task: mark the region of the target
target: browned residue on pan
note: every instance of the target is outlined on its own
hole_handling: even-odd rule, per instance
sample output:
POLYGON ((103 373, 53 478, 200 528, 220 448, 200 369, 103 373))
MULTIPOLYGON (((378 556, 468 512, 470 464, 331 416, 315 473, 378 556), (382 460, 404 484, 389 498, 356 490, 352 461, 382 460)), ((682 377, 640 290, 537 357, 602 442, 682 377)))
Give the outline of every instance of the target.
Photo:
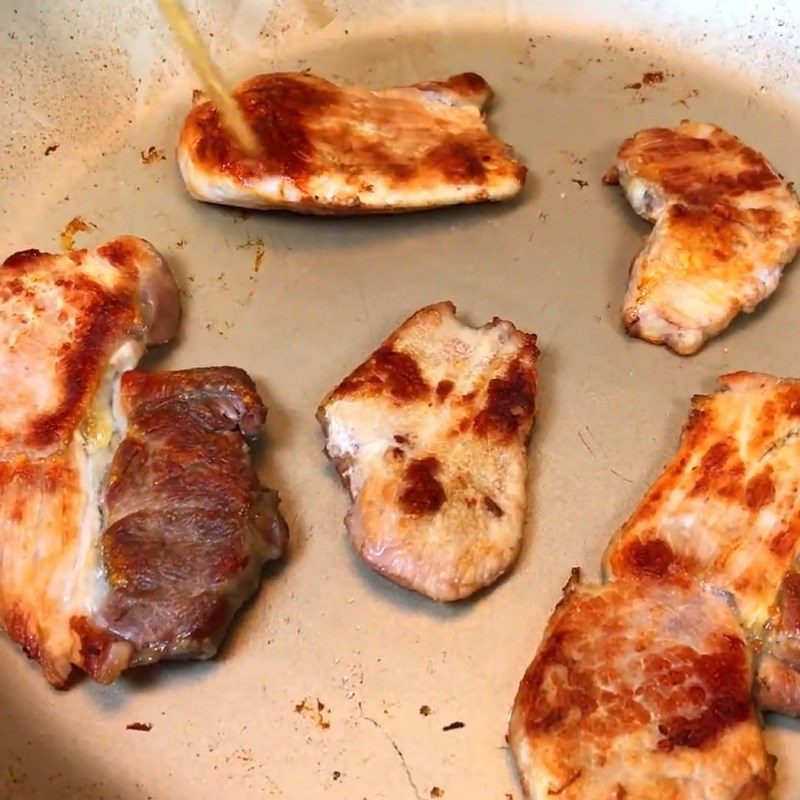
POLYGON ((96 229, 96 225, 86 220, 78 215, 68 222, 60 234, 60 240, 62 249, 69 251, 75 249, 74 238, 76 233, 81 232, 87 232, 96 229))

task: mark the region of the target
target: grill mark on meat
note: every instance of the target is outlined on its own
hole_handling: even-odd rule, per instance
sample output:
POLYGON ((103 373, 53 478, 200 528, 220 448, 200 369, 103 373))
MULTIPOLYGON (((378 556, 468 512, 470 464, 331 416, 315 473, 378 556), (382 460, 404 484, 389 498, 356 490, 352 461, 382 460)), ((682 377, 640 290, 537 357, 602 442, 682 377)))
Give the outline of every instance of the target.
POLYGON ((650 578, 665 578, 677 564, 675 556, 669 544, 660 539, 643 540, 635 539, 625 546, 621 557, 627 563, 627 568, 635 575, 639 575, 650 578))
POLYGON ((726 634, 717 653, 699 654, 693 651, 683 653, 677 664, 672 662, 664 675, 665 685, 671 685, 673 672, 680 670, 685 677, 699 686, 702 691, 702 699, 698 700, 704 707, 698 716, 690 717, 680 714, 673 715, 663 720, 659 725, 659 730, 663 737, 657 744, 658 750, 669 751, 677 747, 700 749, 712 745, 726 729, 749 718, 751 714, 746 647, 742 640, 726 634))
POLYGON ((769 465, 748 481, 745 492, 745 499, 746 503, 751 510, 756 511, 763 507, 773 503, 776 495, 776 490, 775 483, 772 476, 773 470, 769 465))
POLYGON ((434 168, 440 171, 448 180, 459 183, 468 183, 483 184, 486 180, 486 169, 482 160, 476 153, 474 143, 466 144, 453 137, 452 140, 444 142, 431 149, 426 155, 422 162, 429 168, 434 168))
POLYGON ((441 508, 446 499, 446 493, 437 476, 441 465, 435 457, 429 456, 421 459, 416 459, 409 463, 404 472, 402 488, 398 500, 398 504, 404 512, 414 516, 421 516, 434 514, 441 508))
POLYGON ((483 503, 486 508, 492 516, 498 518, 502 517, 504 513, 502 509, 492 498, 487 495, 483 499, 483 503))
POLYGON ((302 184, 307 180, 316 149, 309 135, 307 118, 320 115, 337 103, 341 93, 337 87, 325 81, 310 81, 288 74, 258 76, 246 82, 234 95, 259 143, 261 149, 257 159, 249 158, 241 152, 221 123, 218 110, 209 102, 195 108, 193 113, 199 133, 195 155, 201 163, 246 181, 270 174, 284 175, 302 184))
POLYGON ((398 401, 408 402, 426 397, 431 390, 422 376, 417 362, 414 357, 406 353, 397 351, 388 344, 378 349, 369 360, 360 366, 333 391, 332 397, 343 397, 349 394, 360 393, 378 394, 385 389, 398 401))
POLYGON ((440 380, 437 385, 436 390, 437 399, 441 402, 445 401, 454 387, 454 382, 451 380, 440 380))
POLYGON ((493 378, 488 384, 486 404, 474 419, 473 428, 478 434, 486 436, 497 436, 502 439, 512 439, 520 430, 530 426, 535 409, 535 385, 529 372, 525 370, 517 358, 509 367, 506 374, 500 378, 493 378))

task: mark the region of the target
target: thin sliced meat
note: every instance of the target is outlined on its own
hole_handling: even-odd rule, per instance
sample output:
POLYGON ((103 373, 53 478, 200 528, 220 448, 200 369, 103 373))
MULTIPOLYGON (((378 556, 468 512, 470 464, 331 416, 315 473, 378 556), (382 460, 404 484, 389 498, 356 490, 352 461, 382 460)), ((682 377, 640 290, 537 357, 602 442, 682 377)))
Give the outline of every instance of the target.
POLYGON ((718 393, 693 398, 691 413, 677 453, 607 549, 604 565, 609 578, 697 586, 712 586, 730 596, 757 651, 759 702, 762 707, 797 715, 800 710, 800 678, 790 673, 800 669, 800 584, 797 573, 800 550, 800 381, 742 372, 721 377, 718 393))
POLYGON ((87 668, 94 679, 109 682, 124 668, 168 658, 209 658, 216 651, 237 608, 256 591, 264 562, 281 557, 287 540, 287 528, 279 512, 277 494, 261 486, 252 465, 245 437, 255 437, 261 430, 267 412, 246 372, 229 366, 160 373, 128 372, 122 378, 121 401, 127 417, 127 433, 111 463, 106 498, 106 528, 100 540, 109 590, 92 621, 111 641, 127 648, 127 663, 97 656, 87 668))
POLYGON ((711 592, 666 585, 623 581, 600 586, 581 585, 573 579, 549 622, 539 649, 519 686, 509 726, 509 738, 526 791, 535 800, 656 800, 767 800, 774 778, 771 758, 767 753, 751 697, 751 668, 749 650, 734 614, 723 599, 711 592))
POLYGON ((762 155, 718 126, 684 120, 675 128, 648 128, 622 143, 610 182, 619 181, 636 213, 656 224, 647 243, 633 263, 622 311, 623 323, 630 334, 656 344, 664 344, 683 356, 696 352, 710 338, 722 331, 740 311, 750 312, 777 288, 784 266, 793 259, 800 245, 800 206, 793 190, 762 155))
POLYGON ((93 250, 77 250, 58 255, 29 250, 10 255, 0 270, 0 441, 0 622, 31 658, 38 659, 49 682, 61 686, 75 665, 82 666, 91 636, 84 623, 95 608, 104 585, 96 544, 102 528, 101 507, 104 475, 120 436, 120 417, 115 401, 121 373, 135 365, 149 343, 163 342, 175 334, 180 312, 178 289, 164 261, 149 243, 133 237, 119 237, 93 250))
POLYGON ((481 111, 492 91, 482 77, 469 73, 411 86, 372 91, 355 87, 342 87, 309 73, 277 73, 256 76, 244 81, 234 92, 262 150, 256 159, 242 153, 221 124, 217 109, 201 96, 185 120, 178 145, 179 165, 189 194, 207 202, 264 209, 279 209, 312 214, 353 214, 402 212, 456 204, 508 199, 521 191, 527 169, 510 155, 508 148, 487 130, 481 111))
POLYGON ((326 450, 354 499, 345 523, 356 550, 374 569, 394 581, 438 600, 459 600, 496 581, 514 562, 521 542, 526 500, 527 449, 535 408, 537 350, 534 336, 517 330, 510 322, 498 319, 477 329, 460 322, 451 303, 441 303, 418 310, 363 363, 324 399, 317 413, 327 438, 326 450))

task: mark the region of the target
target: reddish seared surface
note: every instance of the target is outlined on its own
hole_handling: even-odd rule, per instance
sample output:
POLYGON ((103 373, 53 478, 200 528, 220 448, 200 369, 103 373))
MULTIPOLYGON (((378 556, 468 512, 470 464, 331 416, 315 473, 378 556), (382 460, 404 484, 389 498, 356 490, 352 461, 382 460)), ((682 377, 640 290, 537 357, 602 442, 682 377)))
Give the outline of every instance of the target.
POLYGON ((622 557, 627 565, 627 571, 633 575, 637 575, 653 578, 665 578, 670 572, 671 568, 675 563, 675 556, 669 544, 659 539, 643 540, 636 539, 630 542, 624 547, 622 557))
MULTIPOLYGON (((670 643, 654 635, 669 609, 652 603, 652 629, 640 629, 628 617, 651 605, 650 599, 638 589, 614 584, 596 593, 569 597, 557 611, 555 626, 548 634, 522 682, 517 703, 523 703, 526 731, 532 737, 545 733, 610 740, 643 726, 654 725, 661 735, 658 748, 667 751, 678 747, 699 748, 711 745, 724 730, 752 716, 746 648, 743 639, 726 632, 690 646, 680 642, 680 634, 670 643), (630 660, 630 673, 622 668, 630 660)), ((671 599, 677 604, 693 601, 690 595, 679 592, 671 599)), ((680 633, 691 637, 691 630, 680 633)))
POLYGON ((128 432, 113 458, 106 497, 109 524, 100 541, 111 592, 99 616, 109 631, 141 650, 152 650, 161 655, 210 655, 215 650, 236 609, 256 588, 260 567, 266 559, 279 557, 285 544, 286 527, 277 510, 277 498, 260 485, 242 435, 253 435, 261 429, 266 411, 249 376, 240 369, 225 367, 162 373, 127 372, 122 381, 122 400, 128 416, 128 432))
MULTIPOLYGON (((52 373, 52 397, 43 407, 37 409, 38 390, 29 389, 23 378, 19 390, 19 402, 31 402, 31 407, 25 422, 14 430, 0 432, 0 444, 19 450, 45 451, 67 442, 82 416, 107 357, 138 321, 139 310, 137 260, 141 255, 133 241, 124 238, 100 247, 97 251, 119 270, 114 289, 98 282, 79 270, 87 251, 72 251, 70 260, 33 250, 22 251, 9 257, 0 271, 0 305, 5 311, 1 322, 10 337, 0 343, 0 347, 15 364, 27 358, 37 363, 49 362, 52 373), (23 302, 37 314, 31 327, 15 318, 23 302), (16 339, 10 338, 13 330, 22 334, 16 339), (68 336, 63 331, 71 324, 68 336)), ((3 405, 10 405, 13 398, 7 398, 3 405)))
POLYGON ((442 380, 437 384, 436 391, 437 398, 441 403, 448 397, 454 387, 454 382, 451 380, 442 380))
POLYGON ((481 156, 470 143, 461 141, 455 137, 432 148, 426 155, 422 163, 424 169, 440 171, 451 181, 455 183, 478 184, 484 183, 486 179, 486 169, 481 156))
POLYGON ((800 476, 796 470, 800 442, 790 409, 798 394, 798 383, 750 373, 738 373, 721 378, 722 392, 696 398, 677 453, 610 546, 605 559, 611 576, 703 582, 733 593, 746 626, 764 624, 762 609, 774 603, 783 577, 794 561, 800 539, 800 476))
POLYGON ((774 629, 781 632, 800 633, 800 574, 795 570, 788 572, 783 581, 779 598, 777 613, 773 622, 774 629))
POLYGON ((773 473, 772 467, 767 466, 760 472, 750 479, 747 483, 745 491, 745 501, 747 505, 751 510, 756 511, 765 506, 772 504, 775 499, 776 488, 772 473, 773 473))
POLYGON ((501 507, 497 503, 497 502, 487 495, 483 499, 483 503, 487 510, 494 516, 498 518, 502 517, 504 513, 501 507))
POLYGON ((409 463, 404 472, 398 504, 403 511, 413 516, 419 516, 436 513, 446 501, 446 492, 437 477, 441 465, 435 457, 430 456, 425 458, 415 460, 409 463))
POLYGON ((740 638, 725 634, 720 640, 718 652, 701 654, 690 648, 675 648, 660 655, 649 658, 645 665, 645 671, 653 676, 644 693, 653 692, 653 703, 663 709, 664 715, 658 726, 663 738, 657 743, 660 750, 671 750, 677 747, 701 748, 714 741, 722 731, 752 716, 752 704, 749 688, 749 676, 745 642, 740 638), (677 703, 667 695, 672 687, 688 679, 693 684, 690 696, 705 705, 691 714, 669 712, 677 703))
MULTIPOLYGON (((537 654, 520 684, 510 724, 510 737, 526 778, 548 776, 548 795, 558 795, 570 787, 569 798, 600 797, 657 796, 634 794, 643 787, 673 788, 666 775, 679 773, 675 759, 692 758, 701 750, 703 762, 717 774, 729 772, 743 781, 772 778, 752 704, 747 647, 737 622, 724 600, 710 593, 627 581, 593 587, 571 586, 551 618, 537 654), (731 736, 722 752, 716 750, 723 736, 731 736), (654 741, 655 749, 642 748, 642 741, 654 741)), ((702 786, 702 775, 688 788, 702 786)), ((669 797, 692 796, 677 791, 669 797)))
POLYGON ((46 257, 50 256, 37 249, 26 249, 28 250, 19 251, 7 257, 3 263, 2 267, 21 268, 25 268, 36 264, 40 257, 44 256, 46 257))
MULTIPOLYGON (((621 146, 618 157, 622 161, 636 158, 636 173, 642 178, 656 180, 667 194, 687 205, 715 207, 723 214, 731 214, 730 199, 749 192, 758 192, 781 186, 781 180, 772 170, 764 156, 719 128, 710 138, 700 138, 667 128, 651 128, 639 132, 621 146)), ((762 217, 775 214, 769 209, 760 209, 762 217)))
MULTIPOLYGON (((313 74, 277 73, 256 76, 244 82, 234 93, 261 147, 257 158, 245 157, 221 124, 219 114, 210 101, 197 104, 188 115, 181 134, 181 147, 186 149, 196 168, 207 176, 222 173, 246 186, 268 175, 286 178, 303 191, 309 190, 311 179, 323 175, 334 175, 359 193, 381 181, 396 189, 425 187, 441 184, 484 186, 490 179, 524 181, 526 168, 508 156, 505 146, 485 129, 477 115, 439 105, 417 88, 435 95, 456 94, 463 102, 482 105, 491 93, 483 78, 470 72, 386 94, 343 88, 313 74)), ((301 201, 313 205, 317 200, 312 193, 301 201)))
POLYGON ((190 117, 201 133, 196 146, 196 157, 200 163, 246 180, 270 174, 283 175, 303 183, 312 171, 317 150, 309 130, 313 120, 323 114, 339 101, 341 93, 335 85, 322 80, 311 81, 291 74, 259 75, 247 81, 235 94, 247 120, 256 136, 261 149, 258 159, 251 159, 244 156, 221 124, 218 110, 210 103, 205 103, 192 110, 190 117))
POLYGON ((700 497, 709 495, 713 495, 732 500, 741 500, 744 488, 745 467, 735 448, 733 442, 727 438, 712 445, 702 457, 699 465, 693 473, 694 485, 690 492, 690 496, 700 497))
MULTIPOLYGON (((492 379, 488 384, 487 399, 484 407, 474 419, 473 429, 480 435, 502 439, 512 439, 521 431, 528 433, 532 424, 535 408, 536 375, 534 367, 525 364, 520 358, 512 362, 504 376, 492 379)), ((531 342, 534 353, 532 364, 539 353, 531 342)))
POLYGON ((390 344, 386 344, 377 350, 365 363, 361 365, 332 392, 331 399, 338 399, 355 394, 365 397, 388 394, 400 403, 421 399, 429 395, 431 389, 423 378, 418 364, 412 355, 394 350, 390 344))
POLYGON ((20 645, 28 658, 39 661, 41 654, 38 633, 31 625, 30 614, 18 606, 14 606, 5 613, 5 627, 8 634, 13 641, 20 645))
POLYGON ((80 654, 84 668, 89 675, 101 676, 107 662, 110 648, 118 640, 107 632, 98 628, 83 616, 76 616, 69 621, 72 629, 79 637, 81 644, 80 654))

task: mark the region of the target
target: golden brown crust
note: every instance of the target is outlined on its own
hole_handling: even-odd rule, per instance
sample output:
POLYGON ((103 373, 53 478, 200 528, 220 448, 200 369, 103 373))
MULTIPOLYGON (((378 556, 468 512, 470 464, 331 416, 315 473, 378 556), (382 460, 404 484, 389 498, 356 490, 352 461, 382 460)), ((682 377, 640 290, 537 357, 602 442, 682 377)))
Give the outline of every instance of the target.
POLYGON ((599 587, 572 585, 550 620, 541 645, 518 689, 508 733, 527 791, 538 800, 557 795, 567 800, 599 800, 652 797, 693 800, 703 797, 737 800, 742 797, 767 798, 773 779, 771 762, 765 750, 750 694, 750 667, 746 644, 734 616, 722 599, 706 593, 663 586, 622 582, 599 587))
POLYGON ((232 366, 168 372, 128 372, 122 378, 121 395, 127 418, 127 435, 117 448, 110 467, 106 495, 106 526, 100 542, 109 591, 93 621, 105 637, 128 645, 127 660, 108 661, 108 649, 102 649, 83 667, 96 681, 109 682, 131 663, 150 663, 163 658, 209 657, 214 654, 237 608, 256 590, 263 562, 281 556, 287 539, 286 525, 277 509, 277 496, 260 485, 242 435, 255 436, 263 429, 266 410, 249 375, 232 366))
MULTIPOLYGON (((72 324, 69 342, 52 343, 59 349, 42 355, 53 364, 54 379, 58 387, 53 401, 26 420, 25 424, 11 430, 0 427, 0 445, 3 449, 46 451, 69 438, 83 414, 96 385, 102 364, 128 330, 136 324, 138 313, 137 285, 125 262, 120 268, 118 284, 110 289, 98 283, 89 276, 70 269, 62 270, 54 266, 57 257, 28 250, 9 257, 0 270, 0 308, 7 311, 4 322, 6 338, 3 348, 14 358, 28 346, 33 349, 39 342, 27 342, 20 328, 24 323, 11 298, 26 297, 25 305, 41 308, 40 313, 53 316, 47 323, 57 325, 67 317, 72 324), (38 305, 37 294, 51 292, 59 298, 64 310, 38 305), (48 275, 40 274, 43 266, 48 275)), ((85 250, 75 253, 79 267, 85 257, 85 250)), ((40 335, 38 330, 31 329, 31 335, 40 335)))
POLYGON ((754 631, 766 622, 784 576, 800 549, 800 479, 796 470, 800 444, 795 435, 800 403, 800 383, 757 374, 739 373, 721 378, 722 390, 714 395, 696 397, 677 453, 612 542, 605 556, 605 570, 614 578, 669 580, 684 584, 709 583, 734 595, 745 626, 754 631))
MULTIPOLYGON (((151 325, 163 327, 153 316, 163 312, 154 305, 177 305, 177 291, 158 253, 146 241, 132 237, 118 237, 93 251, 77 250, 61 256, 30 250, 11 255, 0 269, 0 350, 2 379, 13 381, 16 392, 3 394, 0 404, 0 449, 6 456, 13 452, 46 454, 67 443, 84 415, 109 357, 127 337, 145 337, 151 325), (159 272, 168 275, 169 286, 159 286, 162 298, 149 298, 150 284, 165 283, 159 272), (31 370, 31 363, 51 365, 45 370, 31 370)), ((172 323, 169 330, 160 332, 168 338, 175 329, 172 323)), ((170 314, 177 324, 177 311, 170 314)))
POLYGON ((74 250, 60 256, 29 250, 11 255, 0 269, 0 382, 5 387, 0 403, 0 622, 29 656, 39 661, 48 680, 55 685, 64 685, 74 664, 82 665, 102 655, 108 660, 117 660, 120 651, 113 641, 101 643, 88 619, 84 599, 93 589, 91 533, 95 510, 93 492, 101 477, 93 472, 94 457, 110 444, 113 433, 110 387, 119 371, 134 364, 151 338, 162 340, 171 337, 179 316, 177 289, 161 257, 146 241, 132 237, 119 237, 93 250, 74 250))
MULTIPOLYGON (((638 178, 656 184, 673 199, 685 205, 721 209, 735 215, 745 213, 735 203, 735 199, 751 192, 756 193, 778 188, 784 184, 762 155, 719 127, 713 126, 707 135, 700 135, 695 123, 684 122, 676 128, 651 128, 640 131, 620 145, 618 160, 628 165, 635 164, 635 173, 638 178)), ((755 219, 774 218, 772 209, 752 209, 755 219)))
POLYGON ((234 92, 262 148, 258 158, 245 157, 222 126, 216 108, 208 101, 193 106, 180 134, 179 160, 190 194, 207 201, 267 208, 285 208, 303 213, 355 214, 411 210, 439 205, 503 198, 517 193, 525 178, 525 168, 508 155, 507 148, 487 131, 476 108, 487 100, 491 91, 482 77, 469 73, 409 87, 377 91, 342 88, 322 78, 304 73, 276 73, 251 77, 234 92))
POLYGON ((57 451, 41 459, 18 457, 0 462, 0 518, 5 522, 5 531, 0 543, 0 621, 12 640, 19 644, 28 657, 39 662, 48 681, 58 687, 67 680, 72 668, 69 656, 65 659, 60 647, 52 645, 51 636, 58 636, 63 619, 59 606, 61 599, 48 591, 49 581, 59 572, 61 556, 76 547, 81 503, 81 478, 74 451, 57 451))
POLYGON ((525 504, 526 451, 535 411, 537 349, 534 336, 517 330, 511 323, 496 318, 483 328, 473 329, 456 319, 453 303, 440 303, 417 311, 324 399, 317 414, 327 437, 327 451, 354 499, 346 524, 356 549, 373 568, 392 580, 439 600, 459 600, 494 582, 511 565, 519 549, 525 504))
POLYGON ((640 131, 620 146, 615 172, 607 182, 619 180, 636 212, 657 224, 647 244, 634 263, 623 310, 623 323, 630 334, 654 343, 665 344, 680 354, 691 354, 727 326, 740 311, 748 312, 776 289, 783 266, 793 258, 800 243, 800 207, 793 192, 762 155, 716 125, 684 121, 676 128, 651 128, 640 131))
POLYGON ((800 461, 800 382, 763 374, 742 372, 721 376, 719 393, 694 398, 679 450, 609 546, 604 563, 607 574, 614 579, 666 582, 686 587, 709 585, 732 595, 745 628, 759 651, 758 700, 763 708, 796 715, 800 705, 800 583, 796 570, 800 546, 800 481, 797 466, 800 461))

